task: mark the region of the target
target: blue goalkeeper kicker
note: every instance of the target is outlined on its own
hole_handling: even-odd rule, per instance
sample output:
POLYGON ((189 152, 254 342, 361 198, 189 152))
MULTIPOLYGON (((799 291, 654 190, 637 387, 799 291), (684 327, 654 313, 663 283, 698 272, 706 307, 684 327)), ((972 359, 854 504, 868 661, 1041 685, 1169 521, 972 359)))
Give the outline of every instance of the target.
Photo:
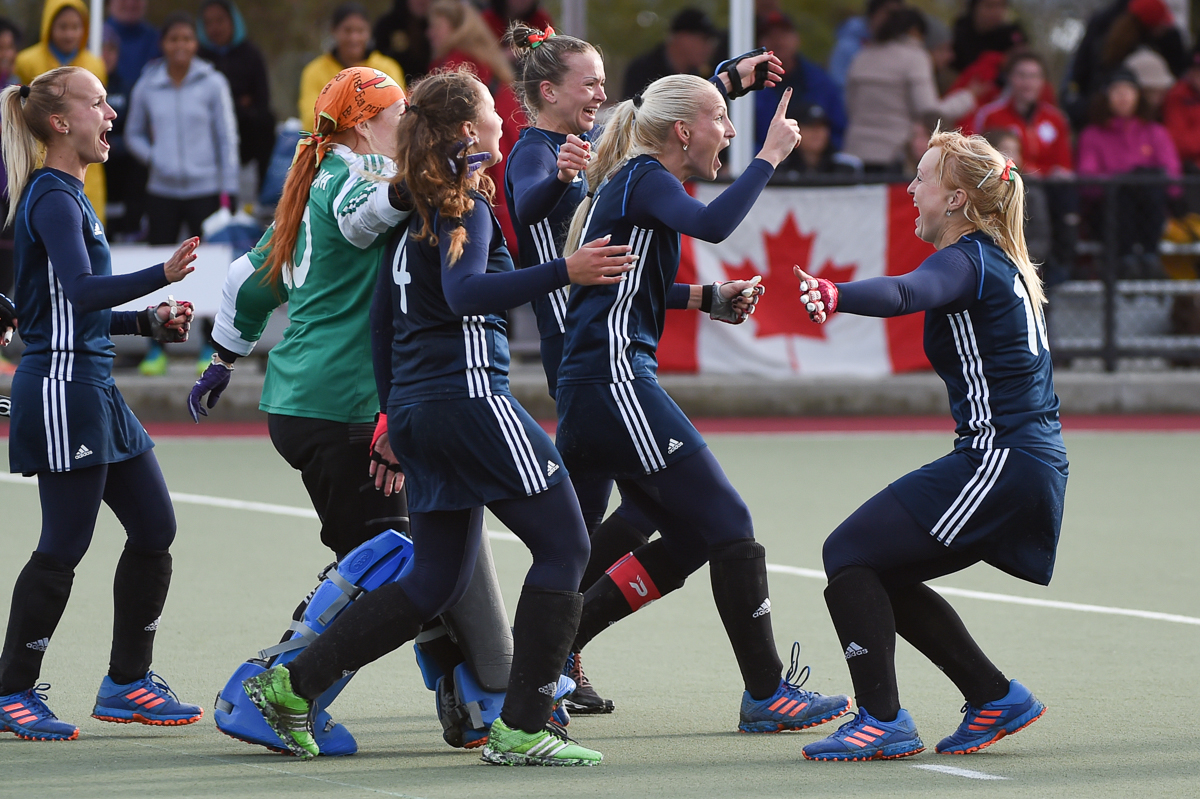
MULTIPOLYGON (((293 638, 261 651, 258 658, 241 664, 216 698, 215 717, 218 730, 229 736, 280 751, 287 750, 242 689, 242 682, 273 665, 286 665, 323 632, 343 610, 362 594, 399 579, 411 569, 413 561, 413 546, 410 539, 398 532, 388 530, 361 544, 346 555, 336 569, 327 572, 311 598, 302 620, 292 622, 293 638)), ((338 681, 315 701, 314 734, 322 755, 348 755, 357 751, 357 744, 346 728, 332 722, 326 710, 349 681, 351 674, 338 681)))

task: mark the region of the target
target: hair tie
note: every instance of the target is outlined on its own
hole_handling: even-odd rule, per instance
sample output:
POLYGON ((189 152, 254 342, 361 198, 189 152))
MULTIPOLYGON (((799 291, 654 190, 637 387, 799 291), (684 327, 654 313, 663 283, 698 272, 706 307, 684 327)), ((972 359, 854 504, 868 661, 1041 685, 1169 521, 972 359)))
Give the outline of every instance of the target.
POLYGON ((29 98, 31 89, 29 85, 21 85, 19 90, 19 94, 21 98, 29 98))
POLYGON ((318 167, 325 154, 325 145, 329 142, 330 134, 317 132, 300 131, 301 138, 297 146, 298 149, 312 145, 316 145, 316 162, 318 167))
POLYGON ((1013 173, 1016 172, 1019 174, 1018 168, 1012 159, 1007 159, 1005 166, 1000 176, 1000 179, 1009 182, 1013 181, 1013 173))
POLYGON ((643 103, 644 98, 641 92, 639 92, 632 96, 632 102, 635 108, 640 109, 643 103))
POLYGON ((410 103, 406 104, 406 109, 405 114, 410 112, 415 113, 420 113, 421 109, 417 105, 410 103))
POLYGON ((548 26, 544 32, 537 32, 529 34, 527 37, 530 49, 535 49, 543 43, 547 39, 557 36, 552 26, 548 26))

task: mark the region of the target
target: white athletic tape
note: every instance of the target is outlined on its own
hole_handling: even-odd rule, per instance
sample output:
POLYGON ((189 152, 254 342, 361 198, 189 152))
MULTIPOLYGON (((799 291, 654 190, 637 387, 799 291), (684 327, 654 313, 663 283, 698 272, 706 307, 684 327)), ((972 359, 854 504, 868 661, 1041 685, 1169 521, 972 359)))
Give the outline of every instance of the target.
POLYGON ((978 780, 1005 780, 1010 779, 1007 777, 994 775, 972 770, 952 766, 925 764, 909 764, 914 768, 955 776, 978 780))
MULTIPOLYGON (((1200 618, 1167 613, 1016 596, 931 585, 934 590, 945 595, 1003 603, 1098 614, 1123 616, 1200 626, 1200 618)), ((316 512, 311 509, 193 494, 170 492, 174 503, 191 504, 235 510, 242 510, 313 519, 318 519, 316 512)), ((825 580, 826 574, 820 570, 767 563, 767 571, 814 579, 825 580)), ((0 474, 0 482, 37 486, 36 479, 14 474, 0 474)), ((519 538, 510 532, 489 531, 489 536, 493 541, 520 542, 519 538)))

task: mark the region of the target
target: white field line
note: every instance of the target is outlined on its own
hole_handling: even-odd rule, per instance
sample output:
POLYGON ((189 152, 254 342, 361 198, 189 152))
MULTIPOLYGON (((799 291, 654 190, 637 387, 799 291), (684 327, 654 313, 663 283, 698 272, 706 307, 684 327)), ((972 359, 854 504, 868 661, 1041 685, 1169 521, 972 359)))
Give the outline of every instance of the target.
POLYGON ((977 771, 950 766, 942 765, 922 764, 918 765, 914 764, 911 767, 918 769, 971 779, 980 780, 1006 780, 1010 778, 994 775, 977 771))
MULTIPOLYGON (((1200 626, 1200 618, 1175 614, 1016 596, 933 585, 933 589, 944 595, 1003 603, 1098 614, 1130 617, 1200 626)), ((235 510, 242 510, 313 519, 318 518, 315 511, 305 508, 184 493, 171 492, 172 501, 181 504, 191 504, 235 510)), ((766 571, 813 579, 826 580, 824 571, 769 563, 766 571)), ((36 479, 13 474, 0 474, 0 482, 36 486, 36 479)), ((520 542, 512 532, 491 531, 488 536, 494 541, 520 542)))

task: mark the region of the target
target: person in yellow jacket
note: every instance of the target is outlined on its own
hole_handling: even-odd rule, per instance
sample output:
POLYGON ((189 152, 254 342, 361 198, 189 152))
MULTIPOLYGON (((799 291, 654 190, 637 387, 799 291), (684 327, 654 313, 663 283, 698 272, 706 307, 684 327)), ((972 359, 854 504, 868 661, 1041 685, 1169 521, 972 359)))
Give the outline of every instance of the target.
MULTIPOLYGON (((20 51, 15 61, 14 72, 22 84, 28 85, 39 75, 61 66, 79 66, 94 74, 103 84, 107 84, 107 71, 102 58, 86 49, 89 26, 89 10, 84 0, 46 0, 43 10, 39 43, 20 51)), ((84 190, 101 223, 105 223, 106 183, 102 164, 92 164, 85 174, 84 190)))
POLYGON ((364 7, 355 2, 347 2, 337 7, 333 13, 331 26, 334 42, 332 50, 323 54, 307 64, 301 75, 298 108, 298 117, 302 120, 312 119, 318 95, 328 82, 344 69, 355 66, 364 66, 378 70, 396 81, 401 87, 405 86, 404 72, 396 60, 369 49, 371 42, 371 27, 368 14, 364 7))

